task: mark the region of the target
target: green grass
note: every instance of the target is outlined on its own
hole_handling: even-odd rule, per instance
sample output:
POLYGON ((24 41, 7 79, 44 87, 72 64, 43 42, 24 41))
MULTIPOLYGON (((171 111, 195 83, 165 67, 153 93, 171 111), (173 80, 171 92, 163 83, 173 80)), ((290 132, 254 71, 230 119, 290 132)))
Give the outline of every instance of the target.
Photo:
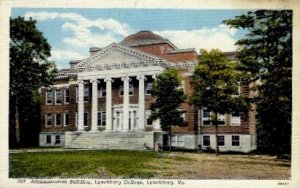
POLYGON ((10 163, 9 176, 12 178, 106 178, 143 178, 200 179, 290 179, 290 160, 277 159, 273 157, 265 155, 244 155, 238 154, 218 155, 206 153, 176 152, 166 152, 158 153, 147 151, 104 151, 58 151, 31 153, 10 153, 10 163))
POLYGON ((55 176, 64 177, 111 177, 132 178, 136 177, 143 178, 149 178, 154 176, 155 172, 151 171, 147 171, 144 167, 145 163, 154 161, 157 157, 157 154, 152 152, 126 151, 75 151, 73 152, 54 152, 32 153, 20 153, 10 154, 10 177, 14 178, 25 177, 57 177, 55 176))

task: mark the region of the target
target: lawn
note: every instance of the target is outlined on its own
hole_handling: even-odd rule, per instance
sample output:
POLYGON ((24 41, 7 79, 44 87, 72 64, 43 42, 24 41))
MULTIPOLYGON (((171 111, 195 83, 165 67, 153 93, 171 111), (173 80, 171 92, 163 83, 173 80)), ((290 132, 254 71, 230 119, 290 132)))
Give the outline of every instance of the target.
POLYGON ((290 161, 286 160, 279 160, 273 157, 262 155, 239 155, 225 154, 217 156, 213 154, 206 153, 170 152, 158 153, 142 151, 61 151, 59 152, 12 153, 10 155, 10 168, 9 173, 10 177, 15 178, 25 177, 32 178, 125 178, 171 178, 194 179, 290 179, 290 161))

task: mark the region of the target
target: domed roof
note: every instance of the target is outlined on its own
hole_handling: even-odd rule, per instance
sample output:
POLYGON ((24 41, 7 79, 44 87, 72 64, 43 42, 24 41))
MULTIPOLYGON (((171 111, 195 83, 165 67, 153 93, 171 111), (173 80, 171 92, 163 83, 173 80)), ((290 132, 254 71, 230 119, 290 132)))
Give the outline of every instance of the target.
POLYGON ((121 42, 122 45, 131 46, 144 45, 146 44, 157 43, 165 41, 162 37, 150 31, 140 31, 136 33, 128 36, 121 42))

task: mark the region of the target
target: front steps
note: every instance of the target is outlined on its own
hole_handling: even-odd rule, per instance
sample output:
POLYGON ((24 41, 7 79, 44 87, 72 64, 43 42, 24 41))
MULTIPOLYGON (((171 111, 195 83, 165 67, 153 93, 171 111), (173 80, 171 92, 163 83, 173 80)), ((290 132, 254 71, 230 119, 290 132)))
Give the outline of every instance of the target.
POLYGON ((99 131, 95 132, 65 132, 65 148, 75 148, 93 149, 114 150, 148 150, 153 148, 153 144, 154 134, 153 132, 102 132, 99 131))

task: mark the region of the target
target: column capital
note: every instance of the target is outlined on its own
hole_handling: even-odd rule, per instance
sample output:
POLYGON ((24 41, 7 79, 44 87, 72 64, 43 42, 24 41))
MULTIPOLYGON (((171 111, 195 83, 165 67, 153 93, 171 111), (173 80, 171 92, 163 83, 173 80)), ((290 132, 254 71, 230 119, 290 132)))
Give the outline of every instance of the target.
POLYGON ((146 79, 145 75, 138 75, 137 78, 139 80, 146 80, 146 79))
POLYGON ((91 80, 90 78, 90 83, 97 82, 95 83, 100 83, 100 81, 96 78, 92 78, 91 80))
POLYGON ((152 77, 155 81, 157 77, 157 74, 153 74, 152 77))
POLYGON ((108 76, 104 78, 104 82, 114 82, 114 80, 110 77, 108 76))
POLYGON ((131 80, 129 76, 124 76, 120 79, 123 81, 131 81, 131 80))
POLYGON ((77 83, 80 84, 84 84, 84 80, 77 80, 77 83))

